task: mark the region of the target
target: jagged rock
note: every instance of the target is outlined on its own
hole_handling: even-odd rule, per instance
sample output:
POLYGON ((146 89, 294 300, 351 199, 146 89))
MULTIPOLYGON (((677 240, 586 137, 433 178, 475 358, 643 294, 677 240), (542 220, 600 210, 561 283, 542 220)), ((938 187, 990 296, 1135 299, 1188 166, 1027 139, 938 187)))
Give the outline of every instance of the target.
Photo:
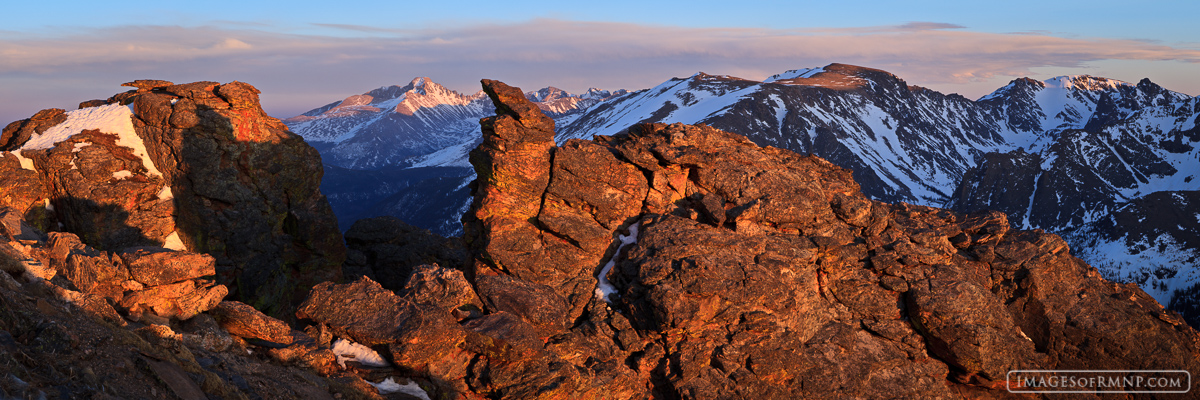
POLYGON ((393 290, 401 289, 414 271, 415 266, 427 264, 435 264, 454 269, 461 269, 466 267, 467 254, 459 238, 445 238, 408 224, 394 217, 385 216, 359 220, 346 232, 345 237, 348 249, 347 259, 343 269, 347 278, 366 276, 379 283, 384 287, 393 290))
POLYGON ((128 269, 131 276, 140 283, 149 286, 155 286, 169 284, 191 279, 215 275, 216 271, 214 257, 205 254, 171 251, 166 249, 149 247, 129 249, 119 255, 128 269))
POLYGON ((51 232, 50 237, 50 265, 70 281, 80 291, 84 293, 92 293, 116 300, 120 300, 123 296, 124 288, 122 284, 130 278, 129 272, 120 258, 94 249, 81 243, 78 237, 69 233, 51 232))
POLYGON ((148 311, 159 317, 185 320, 215 307, 228 293, 228 289, 222 285, 189 280, 172 284, 152 287, 139 291, 128 292, 120 302, 121 307, 127 309, 133 319, 140 319, 142 315, 148 311))
POLYGON ((131 82, 124 83, 120 86, 134 87, 141 91, 146 91, 154 89, 172 86, 175 84, 171 82, 163 80, 157 80, 142 79, 131 82))
POLYGON ((208 312, 219 324, 221 328, 230 333, 240 337, 258 339, 281 344, 290 344, 292 340, 292 329, 282 321, 268 316, 248 305, 237 301, 222 301, 214 308, 208 312))
POLYGON ((521 317, 544 333, 537 336, 544 337, 566 330, 570 323, 566 299, 560 295, 551 287, 522 280, 506 275, 488 275, 477 277, 475 281, 478 292, 490 312, 507 312, 521 317))
POLYGON ((22 167, 21 159, 9 152, 0 152, 0 207, 10 208, 27 220, 40 210, 43 215, 47 198, 47 189, 36 171, 22 167))
POLYGON ((364 277, 350 284, 339 285, 324 283, 316 287, 298 311, 298 316, 326 325, 336 334, 373 347, 386 347, 396 365, 428 377, 437 384, 443 393, 477 393, 504 398, 599 398, 607 388, 590 381, 589 377, 555 354, 542 348, 543 332, 516 315, 500 312, 476 319, 467 319, 461 326, 444 307, 416 303, 392 293, 364 277))
MULTIPOLYGON (((323 323, 331 327, 339 336, 352 338, 356 342, 369 346, 391 343, 406 326, 405 322, 415 314, 421 312, 418 305, 398 297, 394 293, 365 277, 362 277, 352 283, 340 285, 329 282, 325 282, 313 288, 308 297, 297 311, 297 317, 323 323)), ((439 309, 439 313, 449 317, 449 312, 439 309)))
POLYGON ((0 150, 7 151, 12 151, 17 149, 35 134, 40 134, 52 127, 66 121, 65 111, 61 109, 47 109, 38 112, 30 118, 25 120, 15 121, 6 126, 0 135, 0 150))
POLYGON ((484 142, 470 154, 478 175, 472 208, 463 218, 466 241, 478 256, 474 267, 498 270, 527 281, 557 289, 568 301, 568 320, 579 316, 591 298, 595 268, 612 239, 611 231, 631 219, 641 209, 635 203, 646 196, 647 186, 644 177, 635 166, 619 162, 608 148, 581 141, 574 141, 554 150, 553 134, 554 123, 516 89, 495 81, 483 80, 484 90, 497 106, 497 116, 482 120, 484 142), (590 190, 597 187, 607 188, 602 191, 590 190))
POLYGON ((402 297, 420 304, 428 304, 437 306, 452 313, 468 316, 482 312, 483 304, 478 297, 470 283, 460 270, 442 267, 435 264, 417 266, 402 289, 396 293, 402 297))
POLYGON ((125 147, 118 145, 121 139, 117 135, 93 130, 86 130, 43 150, 22 152, 34 161, 50 189, 49 197, 59 221, 64 224, 63 229, 77 233, 85 243, 102 250, 114 251, 133 246, 159 246, 176 228, 172 215, 175 209, 171 201, 163 201, 160 195, 169 184, 151 172, 143 159, 125 147))
POLYGON ((447 310, 432 305, 418 304, 397 296, 364 276, 352 283, 339 285, 327 281, 315 287, 296 312, 299 319, 309 319, 328 326, 334 334, 368 346, 386 345, 390 348, 396 363, 449 381, 460 380, 465 376, 470 357, 459 348, 466 338, 466 333, 447 310))
POLYGON ((43 241, 47 239, 45 235, 27 223, 22 214, 11 208, 0 208, 0 235, 10 240, 19 241, 43 241))
MULTIPOLYGON (((336 384, 331 377, 346 373, 326 368, 330 378, 315 375, 307 368, 285 365, 260 357, 260 348, 245 349, 203 313, 187 321, 167 323, 163 321, 146 326, 135 324, 124 326, 96 319, 79 300, 69 300, 40 284, 53 285, 44 281, 31 281, 14 288, 0 283, 0 353, 4 354, 0 363, 0 398, 154 399, 175 397, 173 387, 183 384, 191 387, 188 393, 195 398, 248 399, 314 399, 357 398, 378 391, 361 392, 336 384)), ((319 357, 306 354, 293 361, 304 366, 319 357)), ((0 271, 0 282, 10 274, 0 271)), ((0 254, 0 265, 8 260, 0 254)))
POLYGON ((44 253, 45 262, 56 275, 60 274, 75 288, 81 292, 79 298, 82 307, 96 314, 119 323, 124 323, 107 302, 115 302, 135 320, 140 320, 147 311, 153 312, 148 318, 174 318, 184 320, 215 307, 228 293, 227 287, 195 278, 214 275, 213 258, 207 255, 156 248, 139 248, 120 254, 99 251, 81 242, 77 236, 70 233, 50 232, 49 248, 44 253))
MULTIPOLYGON (((541 231, 531 222, 538 214, 542 196, 550 180, 549 172, 554 144, 554 123, 526 100, 520 90, 499 82, 484 80, 483 89, 497 106, 497 116, 482 119, 483 143, 470 153, 470 162, 476 167, 478 187, 473 191, 474 201, 471 208, 464 216, 464 238, 472 252, 489 254, 489 264, 500 270, 513 269, 513 273, 522 276, 531 275, 529 263, 524 258, 541 251, 541 231)), ((538 277, 538 282, 562 278, 553 277, 538 277)))
POLYGON ((71 231, 96 250, 117 251, 136 246, 163 246, 211 255, 224 272, 216 276, 223 284, 234 285, 237 297, 287 319, 305 291, 322 281, 339 279, 345 249, 336 221, 318 187, 322 174, 318 154, 277 120, 266 115, 258 104, 258 90, 245 83, 200 82, 176 85, 166 81, 140 80, 126 84, 138 88, 101 102, 87 102, 77 111, 47 110, 6 127, 0 149, 13 151, 0 158, 5 183, 15 177, 22 179, 0 189, 1 204, 19 211, 37 228, 71 231), (72 120, 72 131, 59 124, 72 120))

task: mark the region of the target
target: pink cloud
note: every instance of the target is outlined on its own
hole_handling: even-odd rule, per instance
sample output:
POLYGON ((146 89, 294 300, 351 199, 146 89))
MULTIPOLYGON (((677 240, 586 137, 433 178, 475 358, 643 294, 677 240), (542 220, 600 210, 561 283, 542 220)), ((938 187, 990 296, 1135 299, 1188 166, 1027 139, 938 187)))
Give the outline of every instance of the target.
POLYGON ((120 90, 119 83, 136 79, 247 81, 261 88, 267 110, 283 118, 385 84, 401 84, 416 76, 428 76, 454 89, 474 92, 479 78, 497 78, 531 89, 552 85, 576 92, 590 87, 639 89, 699 71, 758 79, 789 69, 822 66, 835 61, 890 70, 912 84, 977 97, 1018 76, 1036 76, 1039 68, 1078 69, 1080 73, 1103 74, 1092 65, 1115 59, 1144 64, 1143 76, 1109 76, 1132 81, 1147 76, 1171 90, 1200 95, 1200 83, 1158 70, 1200 62, 1200 50, 1129 40, 1057 37, 1037 32, 1004 34, 977 32, 953 24, 916 22, 898 26, 788 30, 741 28, 708 29, 540 19, 518 24, 420 29, 399 29, 338 25, 321 26, 329 35, 304 35, 275 32, 263 27, 230 29, 213 27, 134 26, 63 34, 58 36, 1 35, 0 48, 0 123, 29 116, 42 107, 68 107, 87 98, 107 96, 120 90))

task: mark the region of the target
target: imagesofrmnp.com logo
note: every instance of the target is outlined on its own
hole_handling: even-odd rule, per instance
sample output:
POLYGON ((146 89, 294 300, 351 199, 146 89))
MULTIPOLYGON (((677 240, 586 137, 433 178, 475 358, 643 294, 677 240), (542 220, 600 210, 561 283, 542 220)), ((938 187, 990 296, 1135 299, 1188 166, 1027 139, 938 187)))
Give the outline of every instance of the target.
POLYGON ((1010 392, 1017 393, 1188 393, 1192 387, 1190 371, 1182 370, 1014 370, 1007 373, 1007 387, 1010 392))

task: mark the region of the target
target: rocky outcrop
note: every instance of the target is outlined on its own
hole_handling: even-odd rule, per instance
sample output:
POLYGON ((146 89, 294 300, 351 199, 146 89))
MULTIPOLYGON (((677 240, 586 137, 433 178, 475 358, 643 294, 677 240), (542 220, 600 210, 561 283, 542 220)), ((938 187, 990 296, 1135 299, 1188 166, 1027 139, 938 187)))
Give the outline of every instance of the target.
MULTIPOLYGON (((74 234, 56 232, 36 238, 11 240, 0 235, 0 355, 0 399, 65 398, 117 399, 121 398, 248 399, 383 399, 378 390, 351 370, 340 368, 327 340, 323 343, 238 301, 220 301, 226 289, 196 275, 213 275, 213 257, 202 254, 145 249, 115 255, 82 244, 74 234), (144 275, 147 269, 167 272, 144 275)), ((379 369, 375 374, 395 372, 379 369)))
POLYGON ((560 148, 554 146, 554 123, 516 89, 498 82, 484 80, 484 89, 497 105, 497 116, 482 120, 484 142, 470 154, 478 175, 472 207, 464 217, 465 240, 478 257, 475 270, 480 274, 504 273, 532 283, 552 287, 565 298, 569 312, 563 315, 564 323, 579 316, 590 300, 594 289, 594 271, 612 240, 611 231, 636 216, 641 208, 636 202, 645 197, 648 189, 645 176, 633 165, 621 162, 607 149, 587 142, 573 141, 560 148))
POLYGON ((26 220, 44 230, 73 232, 87 245, 111 253, 138 246, 162 246, 214 256, 218 281, 231 287, 233 295, 285 319, 307 290, 319 282, 339 279, 345 249, 332 212, 318 189, 322 174, 319 155, 279 121, 266 115, 258 104, 257 90, 249 84, 204 82, 177 85, 164 81, 139 80, 125 85, 137 88, 106 100, 85 102, 79 111, 46 110, 29 119, 12 123, 4 130, 0 171, 7 183, 0 191, 1 205, 23 212, 26 220))
POLYGON ((548 121, 515 90, 493 80, 483 84, 497 106, 497 117, 482 120, 484 143, 471 154, 478 173, 474 204, 463 222, 474 261, 465 273, 483 307, 483 316, 466 316, 446 308, 469 303, 470 295, 440 305, 430 296, 396 295, 369 281, 317 287, 301 309, 302 316, 345 336, 387 349, 398 366, 416 371, 436 383, 443 398, 1004 398, 1006 373, 1014 369, 1197 369, 1200 365, 1200 335, 1136 287, 1106 282, 1096 270, 1074 257, 1057 235, 1014 229, 1004 214, 995 211, 965 214, 925 207, 867 200, 847 170, 815 157, 755 145, 744 138, 704 126, 641 124, 617 136, 552 145, 548 121))
POLYGON ((59 273, 69 284, 66 289, 79 291, 65 296, 84 304, 84 309, 118 324, 125 324, 116 311, 120 311, 132 321, 146 320, 160 322, 170 319, 187 320, 216 306, 229 292, 224 285, 216 284, 210 279, 215 275, 214 260, 210 255, 174 251, 158 248, 134 248, 120 254, 100 251, 82 243, 78 237, 69 233, 51 232, 48 243, 25 246, 27 255, 48 266, 52 275, 44 275, 39 278, 53 280, 59 273))

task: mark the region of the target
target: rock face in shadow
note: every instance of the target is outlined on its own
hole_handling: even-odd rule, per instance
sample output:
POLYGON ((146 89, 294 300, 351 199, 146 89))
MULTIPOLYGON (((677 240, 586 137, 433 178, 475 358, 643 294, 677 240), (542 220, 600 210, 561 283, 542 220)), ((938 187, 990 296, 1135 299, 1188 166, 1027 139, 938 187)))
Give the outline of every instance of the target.
POLYGON ((435 264, 455 270, 463 270, 468 257, 460 238, 444 238, 427 230, 410 225, 394 217, 385 216, 358 220, 345 234, 348 250, 343 272, 347 280, 353 280, 360 276, 366 276, 390 290, 399 290, 403 288, 416 267, 425 264, 435 264))
POLYGON ((553 146, 545 119, 512 88, 487 80, 483 87, 498 105, 496 117, 483 120, 484 143, 471 154, 480 178, 474 186, 475 201, 463 224, 474 262, 464 274, 478 296, 453 295, 446 304, 429 295, 393 294, 368 281, 317 287, 302 309, 305 317, 359 341, 388 347, 397 365, 424 374, 449 398, 1006 398, 1006 372, 1016 369, 1200 369, 1200 335, 1138 288, 1104 281, 1096 270, 1074 257, 1057 235, 1013 229, 1003 212, 958 213, 926 207, 872 201, 864 197, 848 171, 816 157, 753 144, 743 137, 704 126, 641 124, 615 136, 553 146), (475 297, 483 303, 482 316, 464 312, 475 297), (602 269, 613 294, 596 290, 602 269))
POLYGON ((0 167, 7 181, 18 175, 21 183, 1 188, 3 204, 25 214, 25 219, 42 229, 74 232, 85 244, 113 253, 134 246, 162 246, 214 256, 219 281, 230 286, 235 297, 277 316, 288 316, 306 291, 319 282, 339 279, 346 249, 331 209, 318 189, 322 174, 319 154, 277 120, 266 115, 258 104, 258 91, 249 84, 204 82, 176 85, 170 82, 142 80, 125 84, 137 88, 105 100, 87 101, 77 111, 47 110, 4 129, 0 167))

